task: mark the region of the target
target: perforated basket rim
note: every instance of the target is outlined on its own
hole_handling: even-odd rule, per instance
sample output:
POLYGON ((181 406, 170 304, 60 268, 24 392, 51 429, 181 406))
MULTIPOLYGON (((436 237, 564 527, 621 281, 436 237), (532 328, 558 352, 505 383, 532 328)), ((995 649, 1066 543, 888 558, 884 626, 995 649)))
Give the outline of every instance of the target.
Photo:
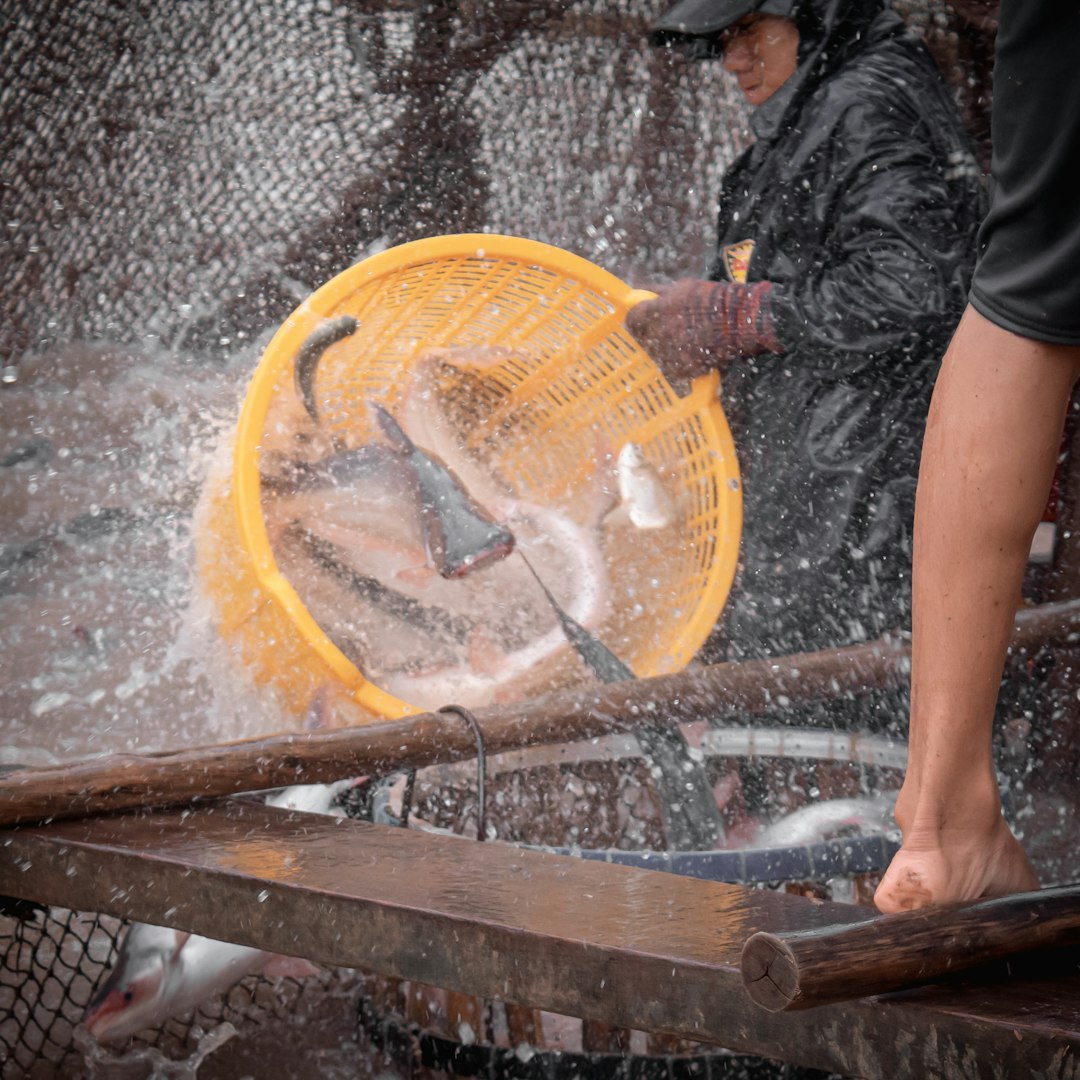
MULTIPOLYGON (((442 258, 491 258, 511 260, 551 270, 584 283, 613 305, 626 309, 654 294, 633 288, 595 263, 564 249, 531 239, 492 233, 465 233, 423 238, 379 252, 340 272, 304 300, 286 319, 268 343, 252 377, 242 405, 235 435, 232 476, 232 501, 242 547, 248 555, 259 586, 361 706, 374 714, 373 720, 414 715, 424 711, 370 682, 323 630, 279 568, 273 554, 262 511, 258 451, 269 407, 281 378, 290 374, 298 350, 317 325, 331 315, 343 300, 374 279, 442 258)), ((698 417, 710 442, 721 444, 735 486, 722 493, 726 501, 725 542, 718 544, 705 592, 714 599, 685 624, 679 640, 667 649, 677 668, 689 662, 723 608, 735 574, 741 530, 741 486, 732 438, 718 398, 719 374, 712 372, 696 380, 689 394, 680 400, 680 412, 698 417), (709 624, 692 635, 687 632, 696 623, 709 624), (695 638, 693 644, 679 642, 688 637, 695 638)))

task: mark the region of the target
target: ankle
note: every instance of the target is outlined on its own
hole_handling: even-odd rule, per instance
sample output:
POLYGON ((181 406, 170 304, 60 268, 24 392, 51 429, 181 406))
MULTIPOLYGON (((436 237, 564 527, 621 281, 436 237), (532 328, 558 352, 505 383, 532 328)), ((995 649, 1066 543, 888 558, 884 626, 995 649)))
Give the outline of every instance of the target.
POLYGON ((910 835, 920 835, 926 837, 967 833, 984 837, 988 839, 1005 826, 1001 813, 1000 797, 995 777, 982 774, 968 777, 962 782, 924 782, 898 799, 896 818, 907 840, 910 835))

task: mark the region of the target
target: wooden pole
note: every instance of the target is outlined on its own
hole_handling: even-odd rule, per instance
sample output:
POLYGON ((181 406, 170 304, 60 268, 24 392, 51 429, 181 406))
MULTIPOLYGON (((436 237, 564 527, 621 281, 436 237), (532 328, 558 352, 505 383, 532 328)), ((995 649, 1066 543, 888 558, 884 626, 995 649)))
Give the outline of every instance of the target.
MULTIPOLYGON (((20 769, 0 777, 0 826, 140 808, 175 806, 197 799, 302 783, 315 783, 468 759, 477 753, 474 735, 458 715, 433 713, 388 722, 309 733, 295 733, 152 754, 103 756, 56 767, 20 769)), ((475 710, 488 754, 537 745, 556 744, 632 730, 641 723, 747 718, 809 702, 906 681, 910 653, 905 640, 884 638, 863 645, 742 663, 702 666, 671 675, 561 691, 517 705, 475 710)), ((1029 609, 1018 616, 1016 645, 1058 640, 1080 631, 1080 600, 1029 609)))
POLYGON ((757 932, 746 941, 741 955, 741 971, 750 998, 770 1012, 807 1008, 899 990, 1023 952, 1080 945, 1080 885, 1070 885, 947 908, 933 908, 870 919, 863 923, 788 933, 757 932))

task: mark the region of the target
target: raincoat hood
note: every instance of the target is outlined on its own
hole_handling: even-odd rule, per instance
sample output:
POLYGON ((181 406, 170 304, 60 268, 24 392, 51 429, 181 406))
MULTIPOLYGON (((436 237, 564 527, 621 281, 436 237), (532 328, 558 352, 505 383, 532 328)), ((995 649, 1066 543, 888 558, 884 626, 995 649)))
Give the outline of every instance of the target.
POLYGON ((872 23, 886 8, 886 0, 794 0, 789 17, 794 21, 800 36, 798 56, 799 68, 796 77, 806 68, 808 76, 815 82, 838 68, 865 45, 868 31, 872 23))
MULTIPOLYGON (((751 114, 750 126, 759 140, 770 140, 781 130, 783 118, 794 104, 796 108, 826 80, 868 46, 881 29, 879 18, 886 9, 885 0, 794 0, 789 16, 798 28, 799 36, 796 71, 772 96, 751 114)), ((903 25, 895 14, 890 21, 895 31, 903 25)))
POLYGON ((682 0, 658 19, 650 33, 650 44, 683 47, 692 58, 716 58, 722 55, 722 33, 745 15, 754 13, 778 15, 794 21, 800 33, 799 57, 800 71, 805 66, 822 76, 840 65, 863 37, 863 33, 886 6, 886 0, 682 0))

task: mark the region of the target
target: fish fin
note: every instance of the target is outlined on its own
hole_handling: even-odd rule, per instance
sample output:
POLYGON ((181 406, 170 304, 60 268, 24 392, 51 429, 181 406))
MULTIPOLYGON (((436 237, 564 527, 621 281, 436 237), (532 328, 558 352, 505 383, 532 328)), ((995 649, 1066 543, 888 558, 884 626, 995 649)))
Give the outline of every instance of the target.
POLYGON ((301 979, 320 974, 323 969, 306 959, 275 954, 267 961, 262 970, 265 975, 270 978, 287 978, 301 979))
POLYGON ((631 510, 627 504, 623 503, 619 503, 605 514, 601 520, 601 525, 616 527, 633 523, 631 510))
POLYGON ((482 628, 477 628, 468 638, 468 663, 472 671, 481 676, 494 677, 499 674, 505 660, 505 652, 494 638, 482 628))
POLYGON ((416 451, 416 447, 412 440, 394 417, 382 406, 376 403, 369 403, 375 415, 380 427, 394 448, 405 453, 412 453, 416 451))
POLYGON ((184 931, 176 931, 176 941, 170 961, 170 963, 176 963, 183 948, 191 937, 191 933, 184 931))
POLYGON ((644 511, 639 506, 631 506, 629 516, 629 520, 634 527, 641 530, 648 530, 666 528, 670 523, 670 516, 662 510, 654 516, 644 511))
POLYGON ((370 715, 356 703, 349 690, 344 684, 332 683, 324 683, 316 689, 309 703, 305 717, 305 730, 331 730, 370 722, 370 715), (308 722, 314 722, 318 727, 308 727, 308 722))
POLYGON ((440 576, 435 568, 429 562, 425 561, 419 564, 403 568, 395 572, 394 578, 408 584, 416 586, 426 585, 434 578, 440 576))

